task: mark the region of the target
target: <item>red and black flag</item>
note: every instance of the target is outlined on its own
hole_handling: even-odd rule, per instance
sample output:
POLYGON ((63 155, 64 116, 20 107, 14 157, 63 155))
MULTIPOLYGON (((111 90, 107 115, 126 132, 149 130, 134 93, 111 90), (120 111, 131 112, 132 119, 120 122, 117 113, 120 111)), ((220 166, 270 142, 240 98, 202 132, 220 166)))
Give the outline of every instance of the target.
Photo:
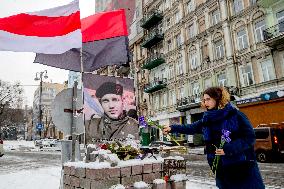
POLYGON ((121 65, 125 64, 129 62, 128 35, 125 14, 125 10, 118 10, 116 11, 104 12, 93 15, 83 19, 81 23, 82 27, 83 43, 83 70, 88 72, 93 71, 102 67, 112 65, 121 65))
POLYGON ((69 70, 78 71, 91 72, 105 66, 114 65, 119 65, 127 64, 129 61, 128 36, 125 12, 124 10, 117 10, 115 11, 103 12, 81 19, 82 43, 82 53, 83 71, 81 65, 81 49, 72 49, 62 54, 37 54, 34 62, 46 65, 60 68, 69 70))
POLYGON ((134 0, 111 0, 107 5, 105 11, 109 11, 113 10, 124 9, 125 11, 126 16, 126 20, 128 27, 128 32, 130 32, 129 28, 131 25, 133 21, 135 12, 136 1, 134 0))

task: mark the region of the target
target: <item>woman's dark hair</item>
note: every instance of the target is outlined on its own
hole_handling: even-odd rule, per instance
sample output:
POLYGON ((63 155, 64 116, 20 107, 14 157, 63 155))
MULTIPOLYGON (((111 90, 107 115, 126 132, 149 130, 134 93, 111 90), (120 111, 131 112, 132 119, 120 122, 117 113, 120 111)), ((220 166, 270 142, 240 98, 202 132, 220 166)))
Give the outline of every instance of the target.
MULTIPOLYGON (((207 88, 203 93, 203 97, 205 93, 206 94, 208 95, 216 101, 216 108, 217 106, 219 110, 220 109, 224 108, 226 104, 230 101, 230 95, 228 91, 223 87, 209 87, 211 88, 207 88)), ((204 102, 202 100, 202 107, 206 108, 205 107, 204 102)))

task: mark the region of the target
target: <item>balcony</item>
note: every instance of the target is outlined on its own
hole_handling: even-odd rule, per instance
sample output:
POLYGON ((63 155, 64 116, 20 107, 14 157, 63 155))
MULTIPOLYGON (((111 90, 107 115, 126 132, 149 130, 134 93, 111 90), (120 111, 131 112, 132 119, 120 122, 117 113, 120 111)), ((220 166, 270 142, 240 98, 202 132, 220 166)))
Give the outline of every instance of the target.
POLYGON ((254 94, 257 94, 268 89, 276 89, 283 85, 284 83, 284 77, 281 77, 281 78, 268 81, 263 82, 240 88, 240 95, 243 96, 254 94))
POLYGON ((165 78, 161 79, 155 79, 155 81, 147 84, 145 85, 144 90, 145 93, 150 93, 160 90, 164 88, 166 88, 167 83, 167 79, 165 78))
POLYGON ((141 19, 141 24, 140 26, 145 29, 148 29, 152 27, 156 24, 163 19, 163 15, 160 11, 155 9, 156 10, 153 10, 149 12, 145 15, 144 16, 142 20, 141 19))
POLYGON ((158 53, 157 53, 153 55, 152 55, 146 59, 143 65, 142 66, 143 69, 147 69, 150 70, 164 63, 165 63, 165 59, 163 54, 161 53, 162 54, 158 53))
POLYGON ((180 99, 177 100, 177 108, 175 108, 179 111, 184 112, 191 109, 200 107, 201 97, 201 93, 197 93, 199 94, 191 95, 193 96, 184 97, 180 99))
POLYGON ((164 35, 160 30, 156 29, 152 31, 146 36, 146 39, 145 37, 144 41, 141 46, 145 48, 150 48, 154 45, 158 43, 164 39, 164 35))
POLYGON ((273 48, 276 47, 278 49, 283 49, 284 47, 284 21, 281 22, 263 31, 264 39, 264 43, 268 46, 273 48))

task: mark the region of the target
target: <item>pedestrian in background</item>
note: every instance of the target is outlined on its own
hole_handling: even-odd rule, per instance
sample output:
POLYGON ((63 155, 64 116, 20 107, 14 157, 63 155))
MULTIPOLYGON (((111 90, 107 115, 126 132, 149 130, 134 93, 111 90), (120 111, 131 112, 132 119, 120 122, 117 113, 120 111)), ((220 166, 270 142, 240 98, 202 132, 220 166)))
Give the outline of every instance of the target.
POLYGON ((259 170, 254 151, 255 134, 252 126, 245 114, 234 108, 230 102, 230 95, 226 89, 222 87, 212 87, 205 90, 203 93, 202 107, 206 109, 202 119, 191 124, 181 125, 173 125, 164 127, 163 132, 164 134, 173 133, 191 134, 202 133, 205 141, 205 151, 207 155, 208 164, 215 175, 216 181, 216 186, 221 189, 264 189, 265 187, 259 170))

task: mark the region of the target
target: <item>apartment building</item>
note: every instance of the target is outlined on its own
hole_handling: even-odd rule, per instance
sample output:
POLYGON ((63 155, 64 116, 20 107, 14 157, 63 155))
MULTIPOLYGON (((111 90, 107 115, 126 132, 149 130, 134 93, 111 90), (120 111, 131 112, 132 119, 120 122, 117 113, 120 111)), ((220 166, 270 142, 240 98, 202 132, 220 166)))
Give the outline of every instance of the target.
MULTIPOLYGON (((200 107, 201 92, 211 86, 226 86, 235 95, 238 101, 245 99, 252 99, 260 96, 267 92, 283 89, 284 64, 283 51, 279 45, 275 48, 275 43, 267 39, 264 33, 266 28, 280 22, 283 8, 279 4, 283 5, 283 1, 277 1, 274 6, 279 9, 266 8, 254 0, 145 0, 141 1, 143 16, 137 17, 132 28, 142 27, 144 31, 133 38, 130 42, 135 68, 137 100, 138 110, 140 114, 149 116, 163 124, 171 124, 179 122, 191 122, 201 118, 203 111, 200 107), (274 24, 270 23, 273 17, 274 24)), ((283 43, 283 34, 279 39, 278 44, 283 43)))
POLYGON ((41 97, 41 100, 42 122, 44 126, 44 128, 43 132, 41 132, 42 136, 40 137, 51 137, 59 139, 63 139, 63 133, 57 130, 52 120, 51 113, 51 105, 53 101, 57 94, 67 87, 63 84, 53 83, 43 82, 42 85, 42 93, 40 97, 40 87, 37 88, 34 94, 33 107, 33 121, 34 135, 37 135, 36 125, 39 123, 40 115, 40 111, 39 107, 40 99, 41 97))

